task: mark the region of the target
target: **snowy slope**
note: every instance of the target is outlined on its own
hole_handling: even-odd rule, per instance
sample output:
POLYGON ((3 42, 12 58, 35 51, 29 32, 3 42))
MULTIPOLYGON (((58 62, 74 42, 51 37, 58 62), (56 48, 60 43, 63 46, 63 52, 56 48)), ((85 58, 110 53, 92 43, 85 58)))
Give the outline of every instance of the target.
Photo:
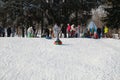
POLYGON ((59 46, 53 44, 55 39, 49 40, 42 38, 38 38, 34 39, 30 38, 0 38, 0 80, 120 80, 120 42, 119 40, 109 39, 102 39, 98 40, 92 39, 80 39, 82 38, 74 39, 61 39, 63 43, 64 44, 59 46))

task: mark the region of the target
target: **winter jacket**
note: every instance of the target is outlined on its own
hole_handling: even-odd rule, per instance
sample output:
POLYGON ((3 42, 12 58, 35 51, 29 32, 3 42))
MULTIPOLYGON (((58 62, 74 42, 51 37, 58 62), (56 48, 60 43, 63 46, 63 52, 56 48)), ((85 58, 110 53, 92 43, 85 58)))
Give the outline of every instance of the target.
POLYGON ((53 31, 56 38, 57 36, 60 31, 60 29, 56 23, 53 28, 53 31))
POLYGON ((97 28, 97 33, 101 34, 101 28, 97 28))
POLYGON ((33 37, 34 32, 32 27, 29 27, 27 31, 28 35, 28 37, 33 37))
POLYGON ((71 28, 70 24, 69 26, 68 24, 67 31, 70 32, 71 28))
POLYGON ((104 31, 104 33, 108 33, 108 29, 109 30, 107 26, 105 26, 104 31))
POLYGON ((33 27, 29 27, 27 31, 29 33, 33 33, 34 32, 32 28, 33 27))

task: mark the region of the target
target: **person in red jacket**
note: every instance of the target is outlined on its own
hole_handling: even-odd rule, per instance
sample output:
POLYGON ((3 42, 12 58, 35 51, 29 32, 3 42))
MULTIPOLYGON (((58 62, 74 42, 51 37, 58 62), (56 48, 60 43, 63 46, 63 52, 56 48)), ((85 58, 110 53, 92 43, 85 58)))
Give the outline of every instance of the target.
POLYGON ((67 26, 67 28, 68 38, 71 37, 71 31, 70 33, 71 27, 69 23, 67 26))

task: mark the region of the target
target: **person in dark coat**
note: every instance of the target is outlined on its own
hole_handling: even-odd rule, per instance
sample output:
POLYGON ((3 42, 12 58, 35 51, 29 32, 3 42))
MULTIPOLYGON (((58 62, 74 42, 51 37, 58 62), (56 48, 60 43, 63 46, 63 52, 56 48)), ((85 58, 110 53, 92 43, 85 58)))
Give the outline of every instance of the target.
POLYGON ((62 33, 64 34, 64 38, 65 38, 67 37, 66 33, 67 35, 66 30, 66 28, 64 24, 61 29, 62 33))
POLYGON ((2 37, 5 37, 5 29, 6 28, 2 27, 2 37))
POLYGON ((5 35, 5 28, 2 26, 0 26, 0 37, 4 37, 5 35))
POLYGON ((34 32, 33 33, 34 37, 38 36, 36 34, 36 29, 34 24, 32 27, 34 32))
POLYGON ((101 31, 102 33, 101 28, 97 28, 97 32, 98 38, 101 38, 101 31))
POLYGON ((11 29, 11 32, 13 38, 15 35, 15 27, 14 25, 11 29))
POLYGON ((11 35, 11 29, 10 25, 7 29, 7 37, 10 37, 11 35))
POLYGON ((0 38, 2 35, 2 27, 0 25, 0 38))
POLYGON ((103 38, 104 36, 104 27, 105 29, 104 25, 101 30, 102 36, 103 38))
POLYGON ((46 37, 49 37, 49 29, 47 28, 46 27, 45 32, 46 37))

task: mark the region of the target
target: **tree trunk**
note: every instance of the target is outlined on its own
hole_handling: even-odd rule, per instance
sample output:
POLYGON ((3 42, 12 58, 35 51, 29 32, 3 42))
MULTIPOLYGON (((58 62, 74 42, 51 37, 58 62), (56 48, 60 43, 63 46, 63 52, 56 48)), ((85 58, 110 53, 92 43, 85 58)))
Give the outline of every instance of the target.
POLYGON ((76 27, 78 24, 78 11, 76 9, 76 27))
POLYGON ((24 27, 22 25, 22 37, 25 37, 24 31, 24 27))
POLYGON ((42 36, 44 23, 44 18, 43 13, 42 11, 42 15, 41 26, 41 36, 42 36))

